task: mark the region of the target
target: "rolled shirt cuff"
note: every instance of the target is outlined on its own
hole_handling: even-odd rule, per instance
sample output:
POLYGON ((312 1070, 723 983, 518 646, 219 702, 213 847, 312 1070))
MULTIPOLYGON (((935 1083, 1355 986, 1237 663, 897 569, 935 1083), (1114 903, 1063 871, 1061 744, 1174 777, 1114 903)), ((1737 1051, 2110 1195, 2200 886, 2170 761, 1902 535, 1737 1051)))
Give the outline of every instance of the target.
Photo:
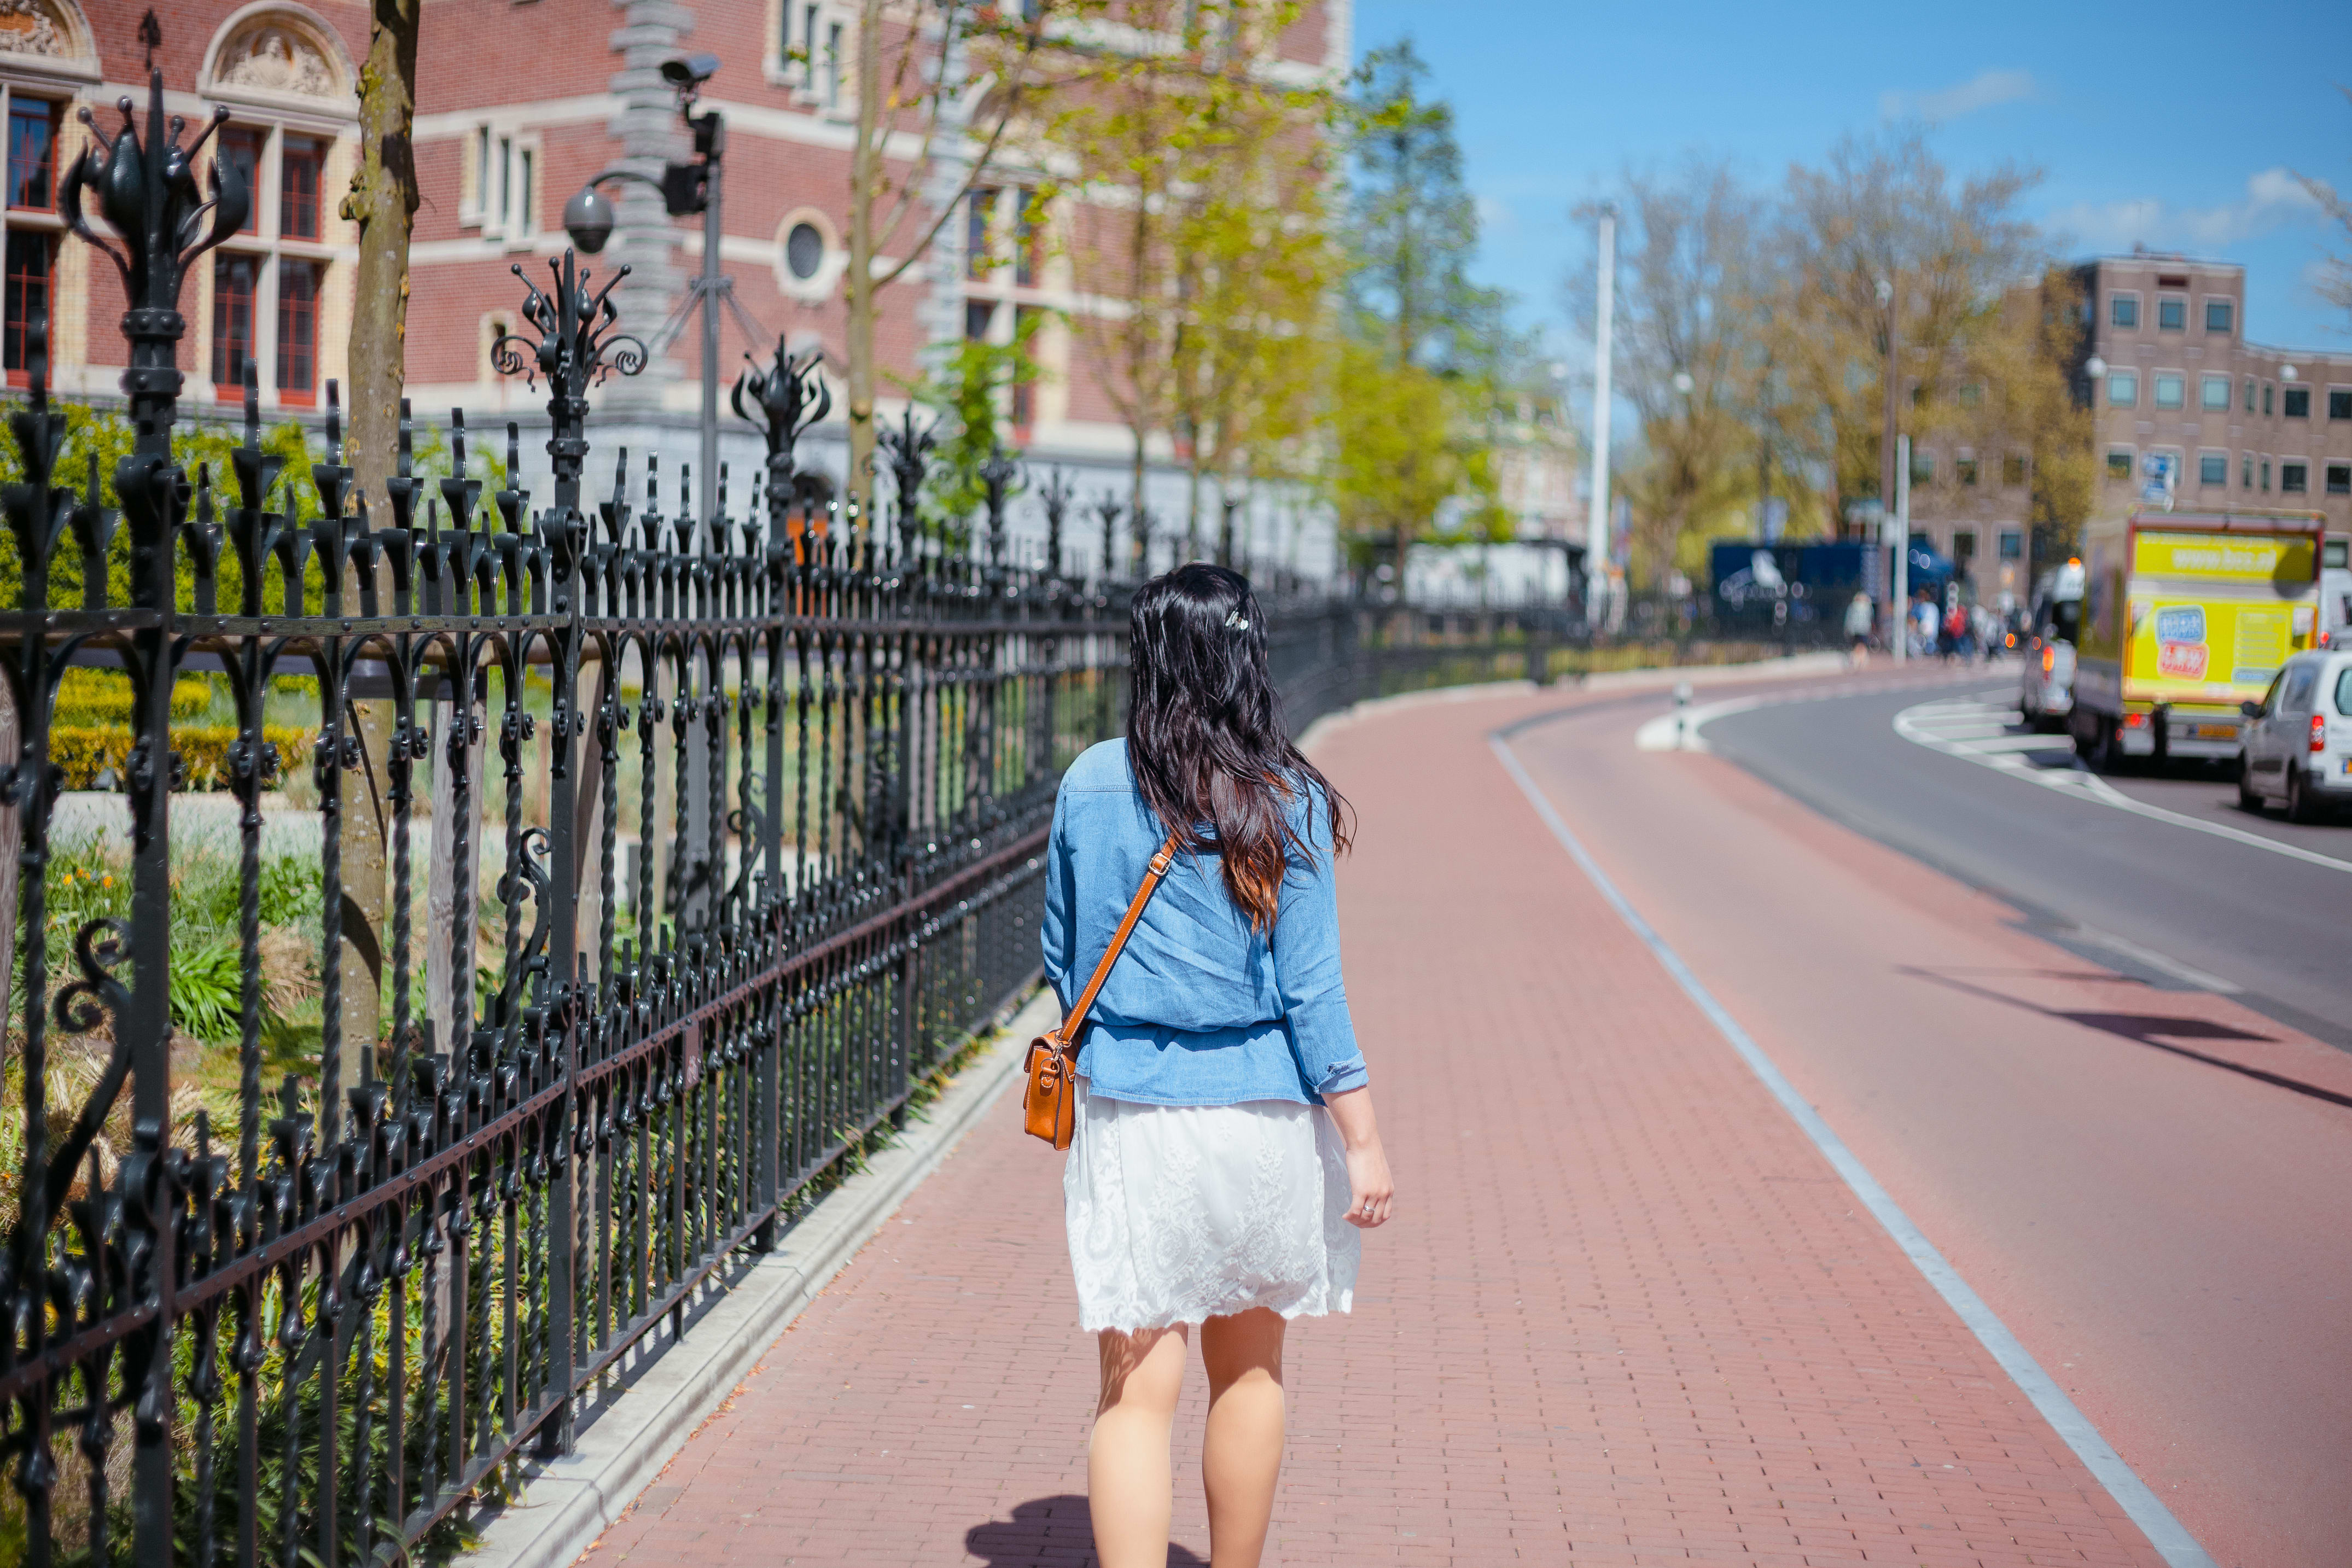
POLYGON ((1364 1087, 1370 1079, 1367 1065, 1360 1058, 1352 1061, 1332 1065, 1318 1086, 1318 1094, 1327 1096, 1364 1087))

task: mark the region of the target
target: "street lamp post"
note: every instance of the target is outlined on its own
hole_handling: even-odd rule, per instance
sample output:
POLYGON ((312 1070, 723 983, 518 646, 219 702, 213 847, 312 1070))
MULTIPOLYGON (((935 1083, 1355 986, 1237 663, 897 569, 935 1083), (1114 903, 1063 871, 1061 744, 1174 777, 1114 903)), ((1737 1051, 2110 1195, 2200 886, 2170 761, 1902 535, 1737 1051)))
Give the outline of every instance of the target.
POLYGON ((726 140, 724 120, 716 110, 692 112, 701 88, 722 62, 713 54, 674 57, 660 66, 661 76, 676 93, 679 115, 693 135, 695 161, 665 164, 660 178, 617 167, 600 172, 565 204, 562 221, 574 246, 585 255, 599 254, 608 241, 617 218, 613 203, 597 187, 609 183, 634 181, 660 192, 668 216, 703 216, 702 266, 688 294, 652 340, 651 351, 660 353, 698 305, 701 318, 701 359, 699 444, 701 517, 715 523, 718 494, 719 309, 722 304, 734 311, 748 338, 756 344, 766 337, 746 318, 720 266, 723 233, 722 168, 726 140))
POLYGON ((1890 595, 1890 651, 1895 663, 1901 664, 1907 657, 1908 584, 1907 444, 1898 442, 1899 352, 1899 298, 1895 279, 1884 276, 1876 281, 1875 297, 1885 317, 1885 355, 1882 374, 1883 398, 1881 521, 1882 537, 1890 527, 1895 532, 1890 595))

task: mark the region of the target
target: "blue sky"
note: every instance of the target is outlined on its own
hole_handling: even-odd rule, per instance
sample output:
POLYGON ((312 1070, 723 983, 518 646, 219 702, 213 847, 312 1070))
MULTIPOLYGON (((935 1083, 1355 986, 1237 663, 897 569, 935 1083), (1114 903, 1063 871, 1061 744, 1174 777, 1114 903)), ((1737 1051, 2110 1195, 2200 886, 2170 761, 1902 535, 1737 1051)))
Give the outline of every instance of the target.
POLYGON ((1907 118, 1927 122, 1932 146, 1956 174, 2014 160, 2043 172, 2024 209, 2075 255, 2128 251, 2135 241, 2248 267, 2246 333, 2256 341, 2297 349, 2352 347, 2352 319, 2316 298, 2308 280, 2327 250, 2352 250, 2290 176, 2299 171, 2352 192, 2352 106, 2336 84, 2352 85, 2352 0, 2242 0, 2231 7, 1986 0, 1948 6, 1671 0, 1592 5, 1563 0, 1355 0, 1358 54, 1409 33, 1456 113, 1468 178, 1483 214, 1478 277, 1518 294, 1521 319, 1561 332, 1560 279, 1568 266, 1591 267, 1591 235, 1567 218, 1571 205, 1607 193, 1625 166, 1668 166, 1690 151, 1728 154, 1751 184, 1779 186, 1792 162, 1815 162, 1839 137, 1907 118))

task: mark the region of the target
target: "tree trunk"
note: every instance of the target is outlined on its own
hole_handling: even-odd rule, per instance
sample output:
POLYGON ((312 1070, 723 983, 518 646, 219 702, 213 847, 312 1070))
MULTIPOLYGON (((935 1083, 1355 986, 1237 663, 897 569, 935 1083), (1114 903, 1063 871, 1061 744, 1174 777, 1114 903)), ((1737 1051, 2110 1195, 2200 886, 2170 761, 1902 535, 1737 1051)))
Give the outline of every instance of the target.
POLYGON ((873 206, 879 172, 882 0, 864 0, 857 32, 857 120, 851 170, 846 303, 846 377, 848 388, 848 468, 845 496, 871 528, 879 523, 871 514, 873 455, 876 444, 876 394, 873 206))
MULTIPOLYGON (((369 53, 361 72, 358 154, 341 215, 359 226, 354 308, 348 350, 351 429, 346 458, 380 522, 389 522, 385 484, 394 467, 403 388, 410 240, 420 197, 413 155, 418 27, 423 0, 373 0, 369 53)), ((357 1068, 378 1030, 380 964, 364 961, 362 951, 383 955, 385 845, 383 814, 389 787, 383 765, 393 726, 391 704, 370 700, 353 705, 367 759, 364 772, 346 784, 348 797, 340 820, 345 894, 345 940, 340 945, 346 1084, 368 1081, 357 1068)))

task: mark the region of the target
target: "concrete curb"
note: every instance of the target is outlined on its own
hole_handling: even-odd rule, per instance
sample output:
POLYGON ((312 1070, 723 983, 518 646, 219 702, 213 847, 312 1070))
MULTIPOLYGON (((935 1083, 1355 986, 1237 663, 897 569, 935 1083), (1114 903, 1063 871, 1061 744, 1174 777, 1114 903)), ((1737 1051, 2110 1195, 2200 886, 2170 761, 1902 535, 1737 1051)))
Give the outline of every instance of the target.
POLYGON ((575 1561, 664 1469, 694 1431, 746 1377, 767 1349, 982 1117, 1018 1074, 1027 1040, 1058 1021, 1057 1003, 1044 988, 1015 1013, 1001 1039, 958 1074, 928 1113, 816 1205, 699 1318, 688 1336, 672 1344, 580 1436, 575 1453, 527 1470, 524 1497, 490 1521, 477 1549, 457 1560, 472 1568, 560 1568, 575 1561))
MULTIPOLYGON (((1696 685, 1732 684, 1842 672, 1850 667, 1845 653, 1826 651, 1739 664, 1672 666, 1601 673, 1558 681, 1550 689, 1560 693, 1667 690, 1685 680, 1696 685)), ((1435 688, 1365 700, 1318 718, 1296 742, 1304 751, 1335 729, 1380 714, 1424 705, 1537 694, 1540 688, 1524 678, 1435 688)))

